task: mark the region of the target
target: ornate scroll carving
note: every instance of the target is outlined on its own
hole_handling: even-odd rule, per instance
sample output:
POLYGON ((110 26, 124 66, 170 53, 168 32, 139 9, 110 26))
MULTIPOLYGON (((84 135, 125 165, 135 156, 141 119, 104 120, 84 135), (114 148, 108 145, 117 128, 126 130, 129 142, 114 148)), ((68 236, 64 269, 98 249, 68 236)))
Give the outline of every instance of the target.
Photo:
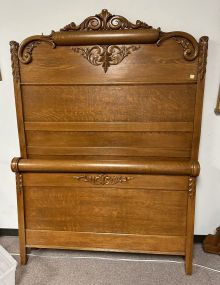
POLYGON ((107 30, 114 30, 133 29, 148 29, 153 28, 140 20, 136 20, 136 24, 133 24, 127 20, 127 19, 122 16, 117 15, 113 15, 110 13, 105 9, 103 9, 100 14, 96 14, 95 16, 91 16, 87 18, 79 25, 77 25, 73 22, 67 25, 59 31, 76 31, 107 30))
POLYGON ((32 52, 34 48, 42 42, 45 42, 49 44, 54 48, 57 47, 52 39, 53 32, 48 36, 36 36, 30 37, 23 41, 20 46, 18 52, 18 57, 21 62, 25 64, 27 64, 31 62, 32 58, 32 52))
POLYGON ((162 42, 163 42, 168 39, 173 38, 177 41, 176 42, 182 46, 184 51, 183 54, 184 58, 189 61, 191 61, 195 59, 197 57, 199 48, 198 49, 198 44, 194 37, 187 33, 183 32, 177 32, 179 31, 175 32, 165 33, 161 32, 161 34, 160 38, 157 42, 157 46, 160 46, 162 42))
POLYGON ((40 43, 40 41, 36 41, 32 42, 26 46, 25 51, 23 54, 23 64, 25 60, 25 64, 26 63, 30 62, 28 61, 31 60, 32 54, 33 49, 39 45, 40 43))
POLYGON ((79 181, 86 182, 88 182, 95 185, 115 185, 115 184, 128 182, 129 180, 133 179, 133 177, 121 176, 113 176, 102 174, 98 175, 91 175, 75 176, 73 177, 79 181))
POLYGON ((103 68, 105 72, 106 73, 108 69, 111 65, 116 65, 120 63, 126 57, 133 52, 139 49, 141 47, 137 46, 120 46, 113 45, 109 46, 95 46, 87 48, 82 48, 78 47, 72 49, 76 52, 79 53, 92 64, 96 66, 102 65, 103 68))
POLYGON ((189 189, 188 187, 189 196, 190 198, 194 197, 195 193, 195 178, 193 177, 189 177, 189 189))
POLYGON ((18 52, 19 44, 15 41, 11 41, 10 44, 11 59, 12 63, 12 72, 14 80, 17 81, 20 79, 19 64, 18 56, 18 52))
POLYGON ((208 44, 208 37, 206 36, 204 36, 200 38, 199 45, 199 54, 198 69, 198 73, 200 76, 201 81, 203 79, 204 79, 206 71, 207 58, 208 44))
POLYGON ((184 51, 184 54, 186 57, 192 53, 192 45, 189 40, 188 40, 185 38, 175 37, 174 40, 175 38, 176 42, 182 46, 184 51))
MULTIPOLYGON (((22 42, 18 50, 18 57, 21 62, 25 64, 31 63, 32 57, 32 51, 39 43, 44 42, 51 44, 54 49, 56 45, 61 46, 75 45, 77 46, 89 44, 93 45, 97 44, 96 51, 93 47, 91 51, 81 49, 81 53, 91 62, 95 65, 102 65, 106 73, 109 65, 116 64, 122 61, 125 56, 133 50, 130 46, 128 50, 124 49, 119 50, 119 47, 115 44, 129 44, 134 42, 136 44, 141 43, 145 44, 152 43, 150 44, 156 43, 159 47, 166 39, 174 38, 183 48, 183 55, 185 59, 190 61, 195 59, 197 57, 199 48, 198 44, 194 37, 187 33, 178 31, 167 33, 161 32, 160 29, 155 29, 141 21, 137 20, 135 24, 132 23, 122 16, 117 15, 113 15, 104 8, 100 14, 86 18, 81 24, 77 25, 73 22, 56 32, 52 31, 51 35, 40 35, 29 37, 22 42), (79 38, 75 35, 79 32, 79 38), (101 46, 105 44, 109 46, 101 46), (113 53, 113 56, 108 52, 113 53)), ((79 47, 77 50, 80 51, 79 47)))

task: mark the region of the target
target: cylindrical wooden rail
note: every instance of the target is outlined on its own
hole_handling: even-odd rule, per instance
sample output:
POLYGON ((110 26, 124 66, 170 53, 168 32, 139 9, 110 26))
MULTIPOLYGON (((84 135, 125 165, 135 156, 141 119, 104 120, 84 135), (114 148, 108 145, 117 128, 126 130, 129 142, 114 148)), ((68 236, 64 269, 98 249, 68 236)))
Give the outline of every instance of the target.
POLYGON ((155 43, 159 39, 159 35, 160 31, 156 29, 151 29, 147 30, 145 29, 141 30, 120 30, 116 32, 114 31, 98 31, 88 32, 84 31, 80 32, 54 32, 51 37, 55 44, 59 46, 66 45, 82 45, 105 44, 144 44, 155 43))
POLYGON ((122 173, 145 174, 150 174, 179 175, 183 175, 198 176, 200 168, 198 162, 190 161, 167 161, 145 160, 147 161, 139 160, 104 160, 96 161, 87 159, 83 160, 66 160, 32 159, 23 159, 13 158, 11 165, 12 171, 17 172, 75 172, 116 173, 122 173))

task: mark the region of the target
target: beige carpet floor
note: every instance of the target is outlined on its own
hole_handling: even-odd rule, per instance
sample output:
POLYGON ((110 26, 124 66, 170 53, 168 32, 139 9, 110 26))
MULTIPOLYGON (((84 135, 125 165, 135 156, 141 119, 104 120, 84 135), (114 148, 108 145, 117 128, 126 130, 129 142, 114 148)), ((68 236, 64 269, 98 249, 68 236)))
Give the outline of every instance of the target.
MULTIPOLYGON (((183 257, 163 256, 140 254, 105 253, 56 250, 45 250, 41 249, 31 250, 28 262, 26 266, 18 266, 16 272, 16 284, 23 285, 111 285, 220 285, 220 256, 204 253, 200 244, 195 244, 194 251, 194 271, 192 276, 186 276, 184 270, 183 257)), ((18 260, 18 237, 0 237, 0 244, 18 260)))

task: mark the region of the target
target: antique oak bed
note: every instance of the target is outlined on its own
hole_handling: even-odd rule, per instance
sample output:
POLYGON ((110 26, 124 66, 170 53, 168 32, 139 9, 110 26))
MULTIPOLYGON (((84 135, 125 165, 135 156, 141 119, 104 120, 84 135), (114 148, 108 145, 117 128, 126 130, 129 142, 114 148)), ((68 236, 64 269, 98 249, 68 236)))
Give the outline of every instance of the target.
POLYGON ((198 42, 188 33, 178 31, 165 33, 140 21, 133 24, 123 17, 110 14, 106 9, 99 14, 87 18, 79 25, 72 23, 62 29, 47 36, 43 35, 32 36, 24 40, 20 45, 15 41, 10 42, 21 157, 12 159, 11 169, 16 173, 21 264, 26 264, 26 248, 51 248, 116 251, 179 255, 185 256, 186 274, 192 274, 192 253, 194 229, 194 213, 196 186, 196 177, 199 173, 198 155, 208 39, 202 36, 198 42))

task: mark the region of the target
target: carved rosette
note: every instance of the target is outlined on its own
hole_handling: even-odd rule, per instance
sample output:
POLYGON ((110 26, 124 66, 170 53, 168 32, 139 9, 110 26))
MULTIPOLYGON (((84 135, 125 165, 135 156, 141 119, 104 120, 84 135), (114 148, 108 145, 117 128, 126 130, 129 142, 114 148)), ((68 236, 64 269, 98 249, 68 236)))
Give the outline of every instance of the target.
POLYGON ((148 29, 153 28, 140 20, 136 20, 136 24, 130 23, 127 19, 122 16, 117 15, 113 15, 110 13, 105 9, 103 9, 100 14, 86 18, 80 25, 77 25, 73 22, 67 25, 59 31, 89 31, 96 30, 94 31, 101 30, 114 30, 133 29, 148 29))
POLYGON ((79 181, 84 182, 88 182, 95 185, 114 185, 120 183, 125 183, 132 179, 133 179, 133 177, 123 176, 115 176, 103 174, 99 174, 101 175, 91 175, 75 176, 73 177, 79 181))
POLYGON ((19 65, 18 54, 19 44, 15 41, 11 41, 10 44, 11 59, 12 63, 12 71, 13 77, 15 81, 19 81, 20 79, 19 65))
POLYGON ((205 76, 206 70, 207 59, 208 45, 208 37, 206 36, 204 36, 200 38, 199 45, 199 51, 198 68, 198 73, 200 77, 200 80, 203 80, 205 76))
POLYGON ((109 45, 111 46, 95 46, 87 48, 85 48, 77 47, 72 49, 76 52, 79 53, 93 65, 97 66, 102 65, 103 68, 105 73, 107 72, 108 68, 112 65, 116 65, 123 61, 123 59, 133 52, 139 49, 141 47, 137 46, 128 46, 122 45, 124 46, 109 45))

